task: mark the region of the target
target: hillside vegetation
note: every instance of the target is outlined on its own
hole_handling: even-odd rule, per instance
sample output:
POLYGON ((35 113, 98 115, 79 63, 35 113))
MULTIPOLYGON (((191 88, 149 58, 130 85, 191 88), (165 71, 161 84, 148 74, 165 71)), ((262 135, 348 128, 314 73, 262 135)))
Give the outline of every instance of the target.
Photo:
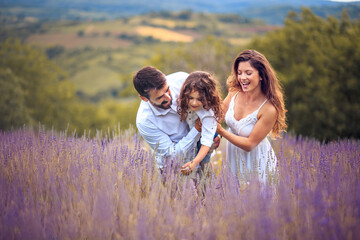
POLYGON ((335 139, 339 137, 360 138, 360 97, 360 20, 352 21, 345 11, 340 20, 330 16, 325 20, 315 15, 307 8, 300 14, 290 13, 285 23, 285 28, 270 32, 264 39, 256 38, 249 47, 257 49, 267 55, 270 61, 278 72, 284 85, 287 99, 288 118, 290 129, 295 132, 321 139, 335 139))
POLYGON ((345 11, 340 20, 334 17, 320 18, 305 8, 299 15, 294 12, 289 13, 284 27, 274 27, 247 20, 235 15, 198 14, 187 11, 174 13, 159 13, 118 20, 124 23, 112 28, 110 22, 68 22, 42 23, 33 34, 54 34, 52 28, 57 29, 58 34, 73 34, 80 40, 94 38, 119 38, 127 43, 122 47, 110 48, 87 46, 80 48, 57 45, 50 46, 30 44, 31 28, 17 28, 25 31, 2 30, 2 36, 15 36, 17 32, 23 41, 7 39, 0 44, 1 129, 8 129, 26 124, 35 125, 41 123, 60 130, 67 128, 72 132, 75 128, 80 135, 86 129, 95 133, 96 129, 106 131, 119 123, 122 130, 135 123, 136 112, 139 101, 131 82, 132 74, 144 65, 152 65, 159 68, 166 74, 176 71, 185 71, 204 70, 213 73, 221 84, 224 97, 226 93, 225 81, 231 70, 232 61, 239 52, 246 48, 253 48, 265 54, 276 70, 285 89, 289 131, 298 135, 308 136, 328 141, 339 138, 360 138, 360 130, 356 123, 360 121, 359 105, 360 53, 360 20, 352 20, 345 11), (173 42, 162 38, 164 31, 172 31, 194 38, 188 42, 173 42), (163 29, 159 37, 140 35, 136 27, 144 28, 163 29), (230 41, 234 38, 247 40, 244 44, 237 45, 230 41), (209 18, 200 25, 201 20, 204 16, 209 18), (274 28, 266 33, 263 27, 274 28), (233 31, 247 28, 253 31, 233 31))
POLYGON ((76 20, 99 20, 103 21, 107 20, 134 16, 156 11, 181 11, 190 9, 195 12, 223 13, 230 14, 238 14, 253 19, 260 19, 270 24, 282 24, 286 16, 289 11, 301 12, 301 7, 308 7, 317 15, 324 17, 330 15, 339 17, 342 11, 346 10, 352 18, 357 18, 359 13, 360 5, 358 2, 336 2, 325 0, 257 0, 253 1, 243 0, 224 0, 220 1, 216 0, 194 0, 190 1, 176 0, 167 1, 161 0, 133 0, 129 1, 123 0, 108 0, 104 1, 84 0, 41 1, 37 0, 5 0, 0 3, 0 19, 8 20, 11 17, 27 18, 27 17, 50 20, 59 20, 63 19, 76 20))
MULTIPOLYGON (((125 129, 135 122, 135 115, 139 100, 133 88, 131 81, 133 73, 149 62, 155 54, 165 48, 175 49, 189 44, 201 45, 206 43, 209 35, 213 35, 207 51, 211 49, 214 42, 218 42, 217 46, 230 45, 229 41, 244 43, 248 42, 254 35, 262 34, 274 28, 261 22, 248 20, 236 15, 210 14, 200 14, 189 11, 181 12, 162 12, 108 21, 78 21, 34 22, 29 19, 16 20, 11 24, 7 24, 0 30, 2 42, 0 46, 2 51, 2 69, 4 73, 3 79, 7 79, 8 75, 14 74, 14 78, 19 77, 19 81, 9 84, 5 81, 0 83, 4 90, 2 111, 6 117, 2 119, 1 129, 9 129, 23 124, 34 125, 38 123, 61 130, 66 128, 70 131, 76 130, 79 135, 86 130, 92 130, 92 135, 98 130, 106 130, 120 124, 121 129, 125 129), (54 80, 52 84, 55 88, 65 83, 72 87, 67 90, 67 101, 61 101, 61 95, 55 93, 51 95, 61 106, 61 111, 45 111, 41 101, 29 104, 32 92, 48 92, 46 84, 35 84, 37 80, 26 75, 27 67, 42 76, 49 68, 38 60, 48 58, 49 64, 58 66, 63 72, 61 76, 55 71, 48 72, 54 80), (12 96, 8 90, 13 88, 20 89, 19 100, 13 101, 12 96), (27 116, 18 120, 17 114, 23 114, 22 108, 26 110, 27 116), (37 111, 44 111, 46 118, 33 114, 37 111), (175 39, 168 39, 176 33, 180 38, 175 39), (28 82, 35 82, 31 86, 36 89, 28 88, 28 82), (26 66, 33 60, 32 66, 26 66), (237 32, 232 30, 245 29, 237 32), (12 108, 15 103, 18 107, 12 108), (187 42, 182 41, 187 38, 187 42)), ((50 101, 46 103, 52 108, 58 108, 50 101)))
POLYGON ((208 36, 224 39, 235 46, 247 44, 253 36, 263 34, 278 27, 269 25, 262 22, 249 20, 236 15, 195 13, 190 11, 154 13, 108 21, 74 22, 67 21, 43 24, 40 32, 28 35, 24 40, 28 44, 47 48, 48 55, 60 66, 69 73, 69 80, 74 83, 79 95, 97 102, 105 96, 110 96, 124 88, 124 83, 121 79, 128 80, 132 73, 142 67, 150 57, 160 49, 168 46, 174 48, 184 43, 192 43, 203 39, 208 36))
MULTIPOLYGON (((345 11, 340 20, 334 17, 323 19, 313 14, 310 9, 304 8, 300 14, 290 12, 285 22, 285 26, 270 32, 264 36, 255 38, 245 47, 260 51, 267 57, 277 73, 284 87, 289 129, 290 132, 324 140, 334 140, 339 137, 360 138, 360 126, 356 123, 360 122, 360 84, 360 27, 359 20, 353 21, 345 11)), ((182 64, 181 68, 188 71, 194 68, 204 69, 209 71, 214 70, 222 84, 230 72, 232 61, 243 48, 237 49, 222 42, 221 47, 214 42, 207 45, 203 43, 199 46, 191 46, 172 49, 176 54, 168 54, 170 49, 166 49, 152 58, 152 63, 167 72, 177 70, 176 64, 182 64), (178 56, 188 56, 179 58, 184 60, 177 61, 178 56)))

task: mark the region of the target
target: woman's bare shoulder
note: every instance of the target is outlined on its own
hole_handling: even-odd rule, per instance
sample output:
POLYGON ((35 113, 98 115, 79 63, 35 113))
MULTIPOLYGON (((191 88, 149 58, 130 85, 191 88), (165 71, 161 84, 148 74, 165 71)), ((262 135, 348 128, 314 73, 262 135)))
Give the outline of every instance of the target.
POLYGON ((234 90, 229 90, 229 91, 226 97, 223 101, 222 108, 224 112, 227 112, 230 102, 233 97, 236 93, 238 91, 234 90))
POLYGON ((271 101, 267 101, 261 109, 260 108, 259 114, 263 114, 267 115, 271 117, 275 117, 275 119, 277 115, 277 111, 275 107, 271 101))
POLYGON ((237 92, 236 90, 229 90, 227 95, 225 99, 224 98, 224 103, 226 103, 230 102, 230 101, 232 98, 237 92))
POLYGON ((230 91, 229 89, 228 95, 229 97, 233 97, 238 91, 237 89, 231 89, 230 91))

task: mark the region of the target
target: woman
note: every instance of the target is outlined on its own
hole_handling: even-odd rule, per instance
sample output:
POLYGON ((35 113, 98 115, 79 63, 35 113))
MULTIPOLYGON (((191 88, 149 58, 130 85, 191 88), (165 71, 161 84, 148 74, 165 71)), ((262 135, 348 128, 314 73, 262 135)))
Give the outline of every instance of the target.
POLYGON ((234 173, 240 175, 241 180, 247 181, 256 173, 262 182, 266 183, 268 173, 273 173, 275 169, 277 159, 270 143, 266 137, 269 135, 274 138, 280 136, 282 130, 286 130, 285 114, 286 110, 284 104, 282 88, 276 76, 274 71, 265 57, 260 53, 254 50, 245 50, 238 55, 234 61, 232 73, 227 82, 229 92, 223 103, 224 112, 226 112, 225 121, 230 130, 226 131, 219 123, 217 131, 219 134, 228 140, 227 149, 227 162, 234 173))

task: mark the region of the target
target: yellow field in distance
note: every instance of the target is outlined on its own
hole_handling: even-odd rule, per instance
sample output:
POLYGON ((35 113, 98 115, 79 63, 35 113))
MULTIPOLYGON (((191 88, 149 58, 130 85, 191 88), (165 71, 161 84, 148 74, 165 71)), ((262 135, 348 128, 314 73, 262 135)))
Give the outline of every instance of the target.
POLYGON ((177 21, 165 19, 159 18, 154 18, 149 20, 150 23, 155 25, 164 26, 170 28, 181 27, 192 28, 196 26, 195 22, 189 21, 177 21))
POLYGON ((140 35, 143 36, 150 36, 156 39, 160 40, 164 42, 191 42, 195 39, 191 36, 183 34, 163 28, 158 28, 146 26, 138 26, 135 31, 140 35))

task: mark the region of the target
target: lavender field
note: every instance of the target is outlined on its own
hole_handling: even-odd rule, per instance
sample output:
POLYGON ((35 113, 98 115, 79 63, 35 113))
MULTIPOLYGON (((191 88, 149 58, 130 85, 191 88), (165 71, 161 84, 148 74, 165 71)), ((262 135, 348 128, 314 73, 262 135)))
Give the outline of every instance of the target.
POLYGON ((200 182, 195 188, 194 181, 189 177, 179 175, 175 158, 161 177, 155 166, 152 154, 147 150, 146 145, 134 131, 121 132, 115 131, 104 137, 77 137, 73 134, 57 133, 52 131, 23 129, 9 132, 0 132, 0 239, 360 239, 360 142, 355 140, 342 140, 325 144, 315 140, 295 138, 287 135, 273 143, 278 157, 278 175, 272 177, 271 183, 265 187, 255 180, 247 184, 237 180, 230 173, 224 162, 218 173, 204 182, 200 182))

